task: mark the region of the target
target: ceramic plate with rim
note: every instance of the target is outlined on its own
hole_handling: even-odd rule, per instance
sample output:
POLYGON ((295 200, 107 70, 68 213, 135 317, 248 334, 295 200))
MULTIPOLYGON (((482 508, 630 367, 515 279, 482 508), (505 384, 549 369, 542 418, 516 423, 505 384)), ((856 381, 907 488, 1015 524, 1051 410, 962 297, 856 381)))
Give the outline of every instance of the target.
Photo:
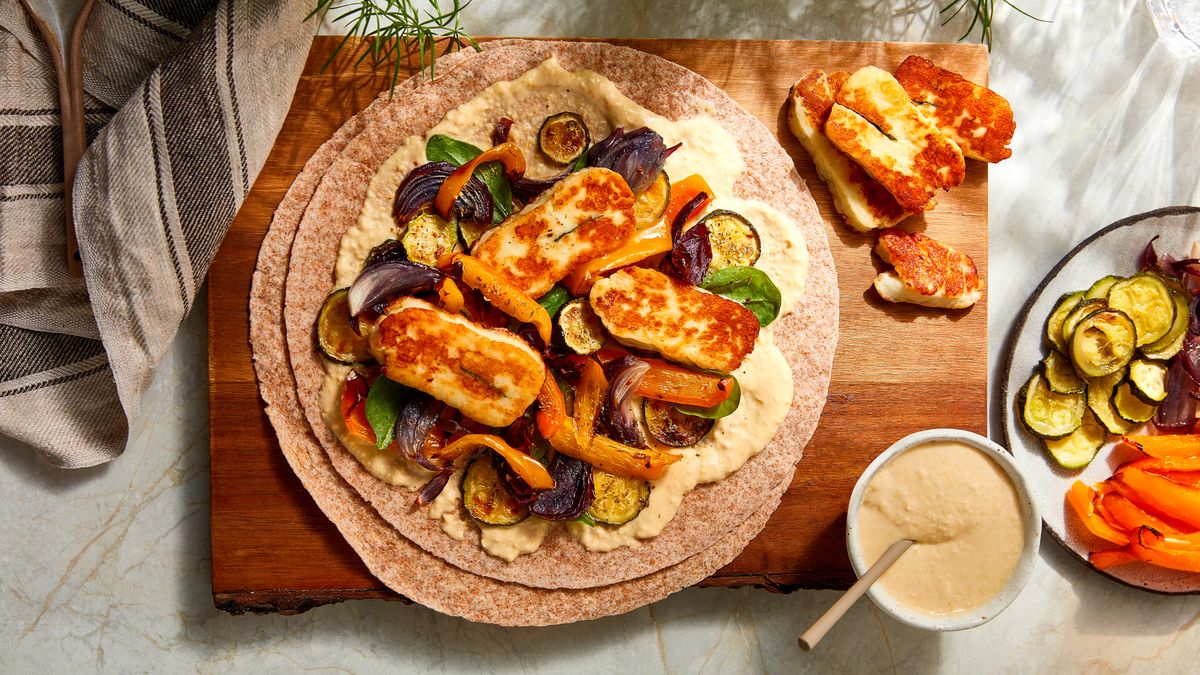
MULTIPOLYGON (((1019 390, 1028 381, 1046 353, 1044 333, 1045 321, 1062 294, 1087 289, 1094 282, 1107 274, 1130 275, 1137 272, 1137 260, 1146 243, 1157 234, 1156 251, 1179 258, 1188 255, 1193 241, 1200 239, 1200 207, 1169 207, 1126 218, 1095 232, 1066 255, 1042 281, 1017 316, 1004 366, 1002 396, 1005 443, 1022 469, 1041 510, 1045 526, 1058 541, 1087 565, 1089 550, 1114 547, 1088 533, 1066 509, 1065 494, 1075 479, 1097 484, 1111 476, 1116 466, 1132 457, 1131 451, 1108 443, 1085 470, 1067 470, 1059 467, 1044 449, 1039 439, 1024 428, 1015 405, 1019 390)), ((1096 571, 1132 587, 1170 594, 1200 593, 1200 574, 1168 570, 1139 562, 1096 571)))

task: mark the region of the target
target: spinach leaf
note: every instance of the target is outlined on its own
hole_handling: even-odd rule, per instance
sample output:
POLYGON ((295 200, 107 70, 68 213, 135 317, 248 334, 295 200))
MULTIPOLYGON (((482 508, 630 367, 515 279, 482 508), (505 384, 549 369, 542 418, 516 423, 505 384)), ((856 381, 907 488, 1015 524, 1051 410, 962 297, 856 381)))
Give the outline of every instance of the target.
POLYGON ((568 291, 561 285, 555 285, 552 289, 538 299, 538 303, 545 309, 552 319, 554 318, 564 305, 570 301, 572 297, 568 291))
POLYGON ((587 146, 571 167, 571 172, 575 172, 583 169, 587 167, 587 164, 589 152, 591 146, 587 146))
POLYGON ((756 268, 745 266, 733 266, 707 274, 700 287, 741 303, 753 312, 763 327, 767 326, 778 316, 782 302, 781 292, 764 272, 756 268))
POLYGON ((597 522, 589 513, 585 511, 585 512, 575 519, 569 522, 576 522, 581 523, 589 527, 593 527, 596 526, 597 522))
MULTIPOLYGON (((474 175, 486 185, 493 198, 493 223, 500 223, 512 213, 513 201, 510 183, 504 173, 502 165, 498 162, 487 162, 476 169, 474 175)), ((431 162, 442 161, 448 162, 456 166, 461 166, 482 153, 481 149, 469 143, 440 134, 431 137, 426 146, 426 159, 431 162)))
POLYGON ((737 380, 733 377, 733 386, 727 398, 719 404, 709 407, 702 407, 678 404, 674 406, 682 413, 691 416, 711 419, 717 419, 725 417, 731 414, 740 406, 740 386, 737 380))
POLYGON ((369 392, 366 400, 365 409, 367 420, 376 435, 376 444, 379 449, 386 448, 393 441, 396 421, 408 392, 406 387, 382 375, 376 379, 369 392))

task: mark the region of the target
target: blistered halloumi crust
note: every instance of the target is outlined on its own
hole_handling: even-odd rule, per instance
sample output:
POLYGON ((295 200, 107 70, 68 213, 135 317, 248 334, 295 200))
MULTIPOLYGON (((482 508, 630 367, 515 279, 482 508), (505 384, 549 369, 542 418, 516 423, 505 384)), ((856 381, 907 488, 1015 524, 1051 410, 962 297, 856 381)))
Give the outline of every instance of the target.
POLYGON ((890 228, 880 233, 875 252, 886 262, 894 266, 895 270, 882 273, 875 279, 874 286, 883 298, 892 302, 905 302, 940 308, 966 308, 978 301, 982 295, 976 266, 970 257, 924 234, 907 232, 899 228, 890 228))
POLYGON ((994 163, 1011 156, 1010 144, 1015 132, 1015 123, 1011 107, 1006 99, 988 88, 976 84, 951 71, 939 67, 927 59, 914 55, 907 58, 895 72, 895 77, 921 111, 944 133, 957 143, 966 157, 994 163))

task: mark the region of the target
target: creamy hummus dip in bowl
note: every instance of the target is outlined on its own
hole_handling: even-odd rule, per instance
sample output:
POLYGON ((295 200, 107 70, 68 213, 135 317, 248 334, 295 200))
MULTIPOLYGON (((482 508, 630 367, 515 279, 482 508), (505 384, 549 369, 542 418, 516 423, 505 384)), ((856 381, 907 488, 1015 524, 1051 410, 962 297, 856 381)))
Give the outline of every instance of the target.
POLYGON ((1017 597, 1032 573, 1040 541, 1041 517, 1018 466, 1004 449, 978 434, 952 429, 934 429, 911 434, 886 449, 865 470, 852 493, 847 514, 847 547, 854 573, 861 577, 894 541, 910 538, 915 542, 867 592, 875 604, 896 619, 911 626, 928 630, 948 631, 972 628, 991 620, 1017 597))

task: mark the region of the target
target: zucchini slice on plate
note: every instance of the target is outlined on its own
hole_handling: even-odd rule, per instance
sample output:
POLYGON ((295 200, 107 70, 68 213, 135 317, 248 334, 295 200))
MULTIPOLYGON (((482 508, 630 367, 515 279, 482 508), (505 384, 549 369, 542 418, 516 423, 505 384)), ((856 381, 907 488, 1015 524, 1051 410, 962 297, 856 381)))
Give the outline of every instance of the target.
POLYGON ((1136 328, 1137 347, 1155 343, 1166 335, 1173 327, 1176 311, 1172 292, 1159 277, 1149 274, 1140 274, 1113 284, 1109 291, 1107 301, 1110 308, 1123 312, 1131 319, 1136 328))
POLYGON ((734 266, 753 266, 760 256, 761 250, 761 242, 756 229, 745 217, 732 211, 724 210, 716 210, 706 215, 699 223, 707 226, 712 254, 709 270, 714 271, 734 266))
POLYGON ((564 342, 575 354, 588 355, 598 351, 604 344, 606 337, 602 322, 591 307, 586 298, 578 298, 564 305, 558 315, 557 319, 564 342))
POLYGON ((1022 419, 1026 427, 1039 437, 1052 439, 1066 437, 1080 427, 1086 408, 1086 399, 1084 393, 1066 394, 1056 393, 1049 389, 1045 379, 1040 372, 1033 376, 1021 391, 1021 403, 1022 419))
POLYGON ((1141 351, 1146 358, 1163 360, 1168 359, 1175 355, 1180 351, 1185 340, 1190 315, 1188 296, 1172 290, 1172 300, 1175 310, 1175 318, 1171 328, 1163 337, 1153 343, 1142 346, 1141 351))
POLYGON ((548 158, 560 164, 568 164, 574 161, 587 150, 591 140, 588 128, 581 114, 567 111, 555 114, 546 118, 538 132, 538 147, 548 158))
POLYGON ((1118 415, 1112 404, 1113 393, 1116 388, 1125 378, 1125 371, 1123 370, 1102 377, 1087 379, 1087 406, 1095 415, 1097 420, 1112 434, 1123 435, 1129 433, 1136 426, 1118 415))
POLYGON ((597 469, 593 469, 593 483, 595 494, 595 499, 587 511, 596 521, 612 525, 621 525, 635 518, 648 504, 650 493, 650 484, 644 480, 622 477, 597 469))
POLYGON ((1045 332, 1047 339, 1053 347, 1061 352, 1066 353, 1068 344, 1063 335, 1063 325, 1067 317, 1084 297, 1084 291, 1079 291, 1062 295, 1047 320, 1045 332))
POLYGON ((1085 391, 1086 384, 1075 371, 1069 359, 1056 350, 1051 350, 1042 362, 1043 374, 1050 389, 1056 393, 1065 394, 1081 393, 1085 391))
POLYGON ((1168 367, 1167 363, 1163 361, 1144 359, 1136 359, 1130 362, 1128 380, 1133 394, 1145 403, 1153 405, 1160 403, 1167 398, 1166 381, 1168 367))
POLYGON ((504 486, 494 464, 492 456, 489 452, 473 460, 468 466, 462 477, 462 499, 465 507, 471 517, 484 524, 502 526, 513 525, 526 519, 529 515, 528 508, 520 503, 515 498, 504 486))
POLYGON ((437 261, 442 255, 455 249, 458 242, 458 224, 444 219, 432 212, 421 212, 408 221, 405 231, 401 239, 404 250, 410 260, 430 266, 436 267, 437 261))
POLYGON ((1115 309, 1101 309, 1086 316, 1078 323, 1071 338, 1071 357, 1076 368, 1084 377, 1093 378, 1106 376, 1123 370, 1133 357, 1137 338, 1137 331, 1131 318, 1123 312, 1115 309))
POLYGON ((634 208, 636 227, 640 230, 655 224, 662 216, 666 209, 670 199, 670 184, 668 174, 661 169, 654 181, 644 190, 635 195, 634 208))
POLYGON ((1094 298, 1103 299, 1107 299, 1108 293, 1112 286, 1116 283, 1125 279, 1124 277, 1114 275, 1110 275, 1102 278, 1094 283, 1086 292, 1084 297, 1090 299, 1094 298))
POLYGON ((1042 439, 1044 447, 1059 465, 1068 469, 1079 469, 1087 466, 1103 446, 1107 438, 1107 431, 1099 422, 1091 411, 1086 410, 1080 427, 1069 435, 1060 439, 1042 439))
POLYGON ((1101 299, 1084 299, 1069 313, 1064 320, 1062 327, 1062 334, 1064 342, 1066 346, 1064 353, 1068 353, 1074 333, 1080 322, 1090 314, 1103 309, 1107 308, 1107 302, 1101 299))
POLYGON ((367 337, 358 333, 353 327, 349 309, 348 288, 342 288, 332 292, 324 302, 319 312, 316 329, 317 344, 320 351, 331 360, 342 363, 349 364, 365 362, 372 358, 367 337))
POLYGON ((1125 381, 1114 389, 1111 402, 1114 410, 1122 419, 1135 425, 1147 422, 1154 416, 1157 406, 1143 401, 1132 392, 1129 382, 1125 381))

